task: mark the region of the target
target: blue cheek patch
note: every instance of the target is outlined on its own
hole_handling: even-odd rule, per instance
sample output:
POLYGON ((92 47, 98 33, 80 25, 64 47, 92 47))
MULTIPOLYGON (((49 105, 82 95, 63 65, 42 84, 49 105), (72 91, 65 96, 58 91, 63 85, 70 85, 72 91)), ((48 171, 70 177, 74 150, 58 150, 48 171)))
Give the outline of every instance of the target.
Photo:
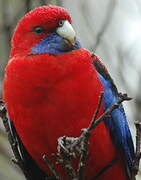
POLYGON ((40 41, 39 43, 32 47, 32 53, 34 54, 49 53, 59 54, 71 51, 75 49, 77 49, 81 48, 80 42, 77 39, 75 44, 74 47, 69 48, 71 47, 66 46, 66 44, 63 38, 56 33, 54 32, 52 33, 40 41))

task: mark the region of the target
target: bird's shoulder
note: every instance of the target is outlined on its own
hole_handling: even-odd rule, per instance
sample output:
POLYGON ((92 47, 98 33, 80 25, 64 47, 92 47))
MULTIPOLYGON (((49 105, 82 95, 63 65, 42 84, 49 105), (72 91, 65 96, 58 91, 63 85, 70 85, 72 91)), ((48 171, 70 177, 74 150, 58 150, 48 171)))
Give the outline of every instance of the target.
POLYGON ((109 72, 108 71, 108 70, 104 64, 103 63, 99 56, 95 55, 97 54, 92 53, 91 56, 92 63, 96 69, 99 74, 106 80, 110 82, 112 90, 117 94, 118 94, 118 91, 113 79, 112 78, 109 72))

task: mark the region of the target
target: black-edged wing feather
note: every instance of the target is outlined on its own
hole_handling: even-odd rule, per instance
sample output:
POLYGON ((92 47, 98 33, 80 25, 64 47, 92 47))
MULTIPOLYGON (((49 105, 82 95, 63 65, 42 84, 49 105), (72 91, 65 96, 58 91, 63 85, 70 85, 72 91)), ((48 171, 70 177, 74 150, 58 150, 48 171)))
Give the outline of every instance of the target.
POLYGON ((92 54, 91 58, 92 56, 92 63, 95 67, 98 73, 102 75, 103 76, 105 80, 110 81, 112 90, 116 92, 115 93, 119 94, 118 93, 118 91, 116 85, 115 86, 114 82, 105 66, 97 55, 93 54, 92 54))
MULTIPOLYGON (((134 148, 132 139, 131 135, 127 121, 123 106, 121 105, 111 113, 111 118, 107 118, 105 121, 105 122, 109 129, 115 142, 118 147, 117 148, 123 152, 125 156, 126 164, 129 168, 131 170, 133 164, 134 156, 134 148)), ((112 104, 116 103, 119 97, 119 94, 117 89, 111 77, 106 68, 101 61, 99 57, 93 54, 92 55, 92 63, 95 67, 98 73, 99 78, 101 81, 103 85, 104 89, 104 106, 105 110, 111 106, 112 104)))

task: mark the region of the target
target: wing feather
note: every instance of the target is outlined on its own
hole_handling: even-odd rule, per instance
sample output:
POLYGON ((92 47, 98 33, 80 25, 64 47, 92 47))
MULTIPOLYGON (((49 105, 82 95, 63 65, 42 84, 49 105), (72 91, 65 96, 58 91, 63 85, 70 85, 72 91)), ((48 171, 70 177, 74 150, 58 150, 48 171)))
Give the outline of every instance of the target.
MULTIPOLYGON (((108 126, 112 135, 112 137, 116 143, 119 149, 120 150, 124 153, 127 164, 129 168, 132 168, 134 156, 134 148, 132 139, 128 124, 124 110, 123 106, 121 105, 111 113, 111 117, 106 119, 105 122, 107 126, 108 126)), ((111 106, 112 104, 116 103, 119 97, 119 94, 117 89, 112 78, 111 77, 106 68, 101 61, 98 56, 97 56, 93 54, 92 57, 92 63, 95 67, 98 73, 98 75, 104 87, 104 106, 105 110, 111 106)))

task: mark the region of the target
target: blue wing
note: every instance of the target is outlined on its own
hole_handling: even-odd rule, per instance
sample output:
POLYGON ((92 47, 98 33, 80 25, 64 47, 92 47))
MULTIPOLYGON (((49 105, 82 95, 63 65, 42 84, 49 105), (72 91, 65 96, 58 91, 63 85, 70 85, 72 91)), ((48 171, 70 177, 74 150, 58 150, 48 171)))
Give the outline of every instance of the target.
MULTIPOLYGON (((109 116, 105 121, 106 124, 109 128, 113 138, 114 142, 116 142, 116 144, 124 154, 127 162, 128 167, 131 168, 133 164, 134 154, 134 148, 132 139, 128 124, 124 110, 122 105, 120 105, 119 108, 115 109, 111 114, 111 115, 110 119, 109 116)), ((104 106, 105 110, 118 101, 118 97, 119 98, 117 89, 112 79, 104 65, 101 62, 97 56, 93 56, 94 58, 93 64, 95 67, 98 73, 98 75, 104 87, 104 106)))

